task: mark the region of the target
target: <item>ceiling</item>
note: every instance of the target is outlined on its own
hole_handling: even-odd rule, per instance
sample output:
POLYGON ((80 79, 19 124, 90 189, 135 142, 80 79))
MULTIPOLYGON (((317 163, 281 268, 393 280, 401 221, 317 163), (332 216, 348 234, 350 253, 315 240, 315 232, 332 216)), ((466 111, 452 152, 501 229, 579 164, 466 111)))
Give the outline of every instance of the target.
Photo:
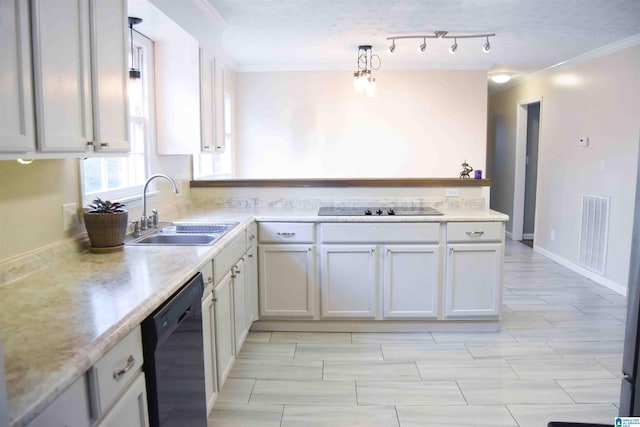
POLYGON ((488 69, 500 65, 520 75, 540 70, 585 53, 640 33, 640 0, 207 0, 228 22, 223 37, 223 50, 239 71, 355 69, 358 44, 372 44, 374 53, 381 55, 383 69, 488 69), (395 55, 389 55, 386 50, 390 43, 385 39, 392 35, 428 33, 436 30, 445 30, 451 33, 495 32, 496 36, 490 39, 492 49, 490 53, 481 52, 485 39, 458 39, 458 53, 453 56, 447 51, 453 40, 427 40, 427 51, 419 55, 416 50, 422 40, 398 40, 395 55))

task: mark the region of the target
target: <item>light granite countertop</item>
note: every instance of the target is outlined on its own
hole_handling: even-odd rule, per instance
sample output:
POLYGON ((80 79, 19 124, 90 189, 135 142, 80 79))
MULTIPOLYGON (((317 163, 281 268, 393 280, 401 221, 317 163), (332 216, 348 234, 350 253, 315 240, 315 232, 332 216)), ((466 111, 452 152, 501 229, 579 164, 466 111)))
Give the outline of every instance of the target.
POLYGON ((253 221, 356 222, 408 222, 507 221, 509 216, 490 210, 441 210, 444 216, 380 217, 317 217, 317 209, 208 209, 192 212, 180 221, 192 222, 236 221, 240 224, 211 246, 125 246, 122 251, 107 254, 81 253, 64 259, 51 267, 35 272, 24 278, 0 287, 0 337, 4 352, 10 426, 17 427, 25 425, 31 420, 108 351, 236 237, 253 221))

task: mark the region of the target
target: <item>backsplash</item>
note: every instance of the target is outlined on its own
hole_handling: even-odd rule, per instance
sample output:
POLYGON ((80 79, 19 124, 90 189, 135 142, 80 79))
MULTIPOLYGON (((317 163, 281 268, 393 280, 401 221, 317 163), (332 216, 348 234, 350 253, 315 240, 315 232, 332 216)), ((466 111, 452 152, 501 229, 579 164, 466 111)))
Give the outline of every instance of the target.
POLYGON ((216 197, 208 198, 202 197, 194 200, 194 206, 201 208, 286 208, 313 209, 322 206, 359 206, 390 207, 397 205, 416 207, 425 207, 461 209, 471 209, 476 210, 485 208, 485 198, 418 198, 413 197, 401 198, 321 198, 247 197, 216 197))

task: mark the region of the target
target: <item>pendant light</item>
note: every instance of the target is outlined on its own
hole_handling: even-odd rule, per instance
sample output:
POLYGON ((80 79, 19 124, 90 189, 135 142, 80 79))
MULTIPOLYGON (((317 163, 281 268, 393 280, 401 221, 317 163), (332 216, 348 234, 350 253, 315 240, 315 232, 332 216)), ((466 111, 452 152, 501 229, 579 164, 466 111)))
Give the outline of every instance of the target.
POLYGON ((377 55, 372 53, 372 45, 360 45, 358 48, 357 71, 353 73, 354 77, 354 90, 357 92, 365 92, 370 96, 374 96, 376 84, 375 79, 372 74, 372 70, 379 70, 381 63, 380 57, 377 55))
POLYGON ((130 41, 131 65, 129 69, 129 75, 130 79, 138 79, 141 77, 139 56, 137 59, 134 55, 133 36, 133 26, 138 24, 144 21, 140 18, 134 17, 128 17, 128 24, 130 31, 130 41))

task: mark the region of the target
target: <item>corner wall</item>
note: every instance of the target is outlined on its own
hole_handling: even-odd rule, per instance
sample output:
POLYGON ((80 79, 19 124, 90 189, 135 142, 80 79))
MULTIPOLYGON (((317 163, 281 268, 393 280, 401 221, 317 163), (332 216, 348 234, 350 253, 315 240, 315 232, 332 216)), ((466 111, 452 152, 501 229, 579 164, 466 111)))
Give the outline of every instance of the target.
MULTIPOLYGON (((585 62, 546 73, 536 78, 489 96, 487 153, 492 157, 490 174, 494 183, 491 193, 491 208, 512 216, 515 166, 516 114, 518 102, 542 97, 541 108, 535 232, 535 244, 541 252, 573 265, 578 264, 580 233, 581 194, 588 193, 611 198, 610 205, 609 236, 605 280, 623 289, 627 286, 633 218, 638 147, 640 140, 640 44, 632 47, 585 62), (588 148, 578 145, 578 137, 588 136, 590 140, 588 148), (550 239, 554 230, 555 240, 550 239)), ((512 222, 508 223, 507 230, 512 232, 512 222)))

